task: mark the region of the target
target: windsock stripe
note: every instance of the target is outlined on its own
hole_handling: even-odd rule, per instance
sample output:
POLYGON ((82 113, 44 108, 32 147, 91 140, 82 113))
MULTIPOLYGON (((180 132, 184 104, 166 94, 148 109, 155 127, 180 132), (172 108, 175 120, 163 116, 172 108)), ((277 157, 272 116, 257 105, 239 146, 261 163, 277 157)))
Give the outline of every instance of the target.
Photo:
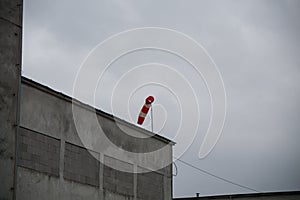
POLYGON ((144 104, 139 114, 138 123, 139 124, 141 125, 143 123, 146 116, 148 112, 151 105, 152 104, 144 104))
POLYGON ((141 117, 145 118, 147 114, 147 113, 140 112, 139 117, 141 117))
POLYGON ((148 113, 149 107, 151 106, 147 107, 144 105, 141 110, 141 112, 146 113, 148 113))

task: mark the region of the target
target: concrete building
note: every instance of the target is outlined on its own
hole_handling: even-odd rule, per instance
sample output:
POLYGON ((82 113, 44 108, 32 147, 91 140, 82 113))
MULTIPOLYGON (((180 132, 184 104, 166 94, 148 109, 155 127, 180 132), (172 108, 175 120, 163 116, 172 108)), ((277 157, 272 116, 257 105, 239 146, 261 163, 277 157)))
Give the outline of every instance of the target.
MULTIPOLYGON (((160 170, 138 173, 141 168, 130 159, 125 161, 126 156, 116 158, 105 154, 98 146, 104 146, 102 138, 87 150, 78 134, 73 121, 72 110, 72 102, 71 98, 26 78, 22 77, 21 109, 18 160, 17 187, 17 199, 83 199, 122 199, 126 200, 141 199, 172 199, 172 142, 167 139, 119 119, 77 101, 76 105, 84 112, 91 112, 95 111, 102 129, 115 144, 131 152, 152 151, 153 147, 158 148, 167 147, 163 154, 158 158, 152 160, 157 163, 161 160, 171 163, 160 170), (123 126, 136 135, 153 136, 138 140, 123 133, 119 126, 123 126), (119 168, 128 170, 122 172, 119 168)), ((95 139, 99 133, 95 127, 85 126, 95 139)), ((141 159, 144 153, 136 155, 141 159)))
POLYGON ((18 199, 22 200, 43 199, 47 200, 60 199, 104 199, 121 200, 172 199, 172 150, 173 142, 165 138, 138 127, 80 102, 21 76, 22 12, 22 0, 0 0, 0 7, 0 138, 0 199, 7 200, 18 199), (100 129, 90 124, 90 116, 94 116, 99 123, 100 129), (119 151, 111 150, 111 146, 103 142, 106 137, 119 151), (83 118, 74 115, 74 109, 84 114, 83 118), (159 149, 164 149, 157 154, 148 156, 147 152, 155 152, 159 149), (88 135, 80 137, 80 130, 88 135), (130 133, 130 135, 124 133, 124 129, 130 133), (95 138, 87 142, 87 138, 95 138), (134 152, 129 155, 125 152, 134 152))
POLYGON ((14 199, 16 180, 15 182, 16 166, 16 137, 18 129, 18 103, 20 83, 21 62, 22 18, 22 0, 1 0, 0 3, 0 199, 14 199))
POLYGON ((174 200, 210 200, 214 199, 225 200, 231 199, 242 200, 252 200, 256 199, 263 200, 299 200, 300 198, 300 191, 293 191, 289 192, 279 192, 259 193, 242 194, 224 195, 211 196, 199 197, 188 197, 178 198, 174 198, 174 200))

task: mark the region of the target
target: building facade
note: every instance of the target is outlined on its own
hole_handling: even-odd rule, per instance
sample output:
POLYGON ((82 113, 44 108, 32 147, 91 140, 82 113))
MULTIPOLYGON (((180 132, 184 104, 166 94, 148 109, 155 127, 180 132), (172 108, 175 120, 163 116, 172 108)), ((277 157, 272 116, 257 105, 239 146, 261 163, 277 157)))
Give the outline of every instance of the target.
MULTIPOLYGON (((157 158, 153 157, 152 161, 160 165, 159 161, 168 161, 170 164, 161 169, 153 171, 140 166, 126 156, 114 157, 105 154, 98 146, 105 145, 102 138, 88 148, 83 144, 82 139, 78 135, 78 130, 75 126, 72 111, 72 103, 74 106, 74 100, 67 96, 23 77, 22 82, 20 126, 18 155, 17 192, 17 199, 71 199, 123 199, 129 200, 172 199, 172 147, 173 143, 169 140, 121 120, 77 101, 75 103, 82 113, 96 113, 100 125, 111 141, 118 147, 132 152, 151 152, 153 147, 160 148, 164 146, 166 150, 157 158), (148 136, 143 139, 128 137, 118 126, 122 126, 135 135, 148 136)), ((79 126, 84 126, 92 137, 97 138, 99 130, 89 125, 89 119, 79 126)), ((140 153, 137 159, 142 159, 144 153, 140 153)))

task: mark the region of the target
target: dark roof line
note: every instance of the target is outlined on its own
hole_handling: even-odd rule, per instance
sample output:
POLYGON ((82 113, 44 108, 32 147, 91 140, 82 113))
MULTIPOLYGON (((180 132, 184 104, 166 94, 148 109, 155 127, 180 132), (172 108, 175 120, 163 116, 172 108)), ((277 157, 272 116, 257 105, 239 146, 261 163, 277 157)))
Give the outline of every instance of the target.
POLYGON ((276 196, 293 195, 300 195, 300 191, 282 191, 278 192, 271 192, 253 193, 238 194, 234 194, 228 195, 230 194, 224 195, 207 196, 195 197, 189 197, 173 198, 173 200, 189 200, 206 199, 217 199, 232 198, 249 197, 254 197, 271 196, 276 196))
POLYGON ((26 77, 22 76, 22 83, 29 85, 39 90, 46 92, 59 98, 70 102, 75 103, 79 106, 80 106, 88 110, 94 111, 95 112, 101 116, 105 117, 106 118, 117 122, 127 126, 136 130, 142 132, 147 135, 152 136, 157 139, 166 143, 168 143, 175 146, 175 142, 167 138, 151 132, 147 130, 137 126, 113 115, 105 112, 99 109, 93 107, 76 99, 69 96, 61 92, 55 91, 55 90, 51 88, 26 77))

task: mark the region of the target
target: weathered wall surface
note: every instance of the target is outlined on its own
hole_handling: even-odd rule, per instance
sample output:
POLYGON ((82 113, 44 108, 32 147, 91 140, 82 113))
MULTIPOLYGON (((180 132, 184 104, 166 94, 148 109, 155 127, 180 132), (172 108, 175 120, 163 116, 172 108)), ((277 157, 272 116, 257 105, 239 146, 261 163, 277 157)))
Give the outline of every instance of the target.
POLYGON ((17 128, 18 93, 20 73, 21 57, 22 18, 22 0, 1 0, 0 3, 0 181, 0 199, 13 199, 14 191, 14 177, 15 156, 17 128))
POLYGON ((37 199, 50 200, 81 200, 85 199, 91 200, 104 199, 101 196, 100 191, 97 187, 93 187, 89 185, 82 184, 75 182, 64 180, 54 176, 50 176, 40 172, 33 170, 21 167, 19 167, 18 176, 18 182, 17 199, 22 200, 33 200, 37 199))
MULTIPOLYGON (((27 200, 32 199, 109 199, 122 200, 172 199, 172 170, 171 165, 157 171, 137 174, 133 172, 141 171, 142 167, 132 162, 132 158, 122 155, 114 157, 103 152, 103 147, 108 148, 100 136, 99 129, 89 124, 89 115, 81 121, 79 126, 86 132, 87 136, 94 138, 93 144, 86 149, 78 135, 73 119, 71 99, 66 96, 31 81, 23 77, 22 87, 20 133, 20 160, 18 170, 17 193, 17 199, 27 200), (117 170, 113 166, 118 166, 127 172, 117 170)), ((97 117, 104 131, 115 145, 131 152, 146 152, 166 146, 165 150, 157 157, 151 157, 149 162, 161 164, 162 161, 172 161, 172 145, 169 140, 157 136, 148 138, 145 140, 124 135, 114 121, 105 113, 97 113, 97 117)), ((123 128, 135 135, 143 135, 145 131, 129 124, 122 123, 123 128)), ((82 113, 88 113, 92 111, 83 106, 79 108, 82 113)), ((142 154, 138 154, 135 159, 140 160, 145 159, 142 154)))
POLYGON ((49 174, 55 176, 59 176, 60 142, 59 140, 48 136, 33 132, 33 131, 22 128, 20 128, 19 147, 18 165, 23 167, 32 169, 49 174))

